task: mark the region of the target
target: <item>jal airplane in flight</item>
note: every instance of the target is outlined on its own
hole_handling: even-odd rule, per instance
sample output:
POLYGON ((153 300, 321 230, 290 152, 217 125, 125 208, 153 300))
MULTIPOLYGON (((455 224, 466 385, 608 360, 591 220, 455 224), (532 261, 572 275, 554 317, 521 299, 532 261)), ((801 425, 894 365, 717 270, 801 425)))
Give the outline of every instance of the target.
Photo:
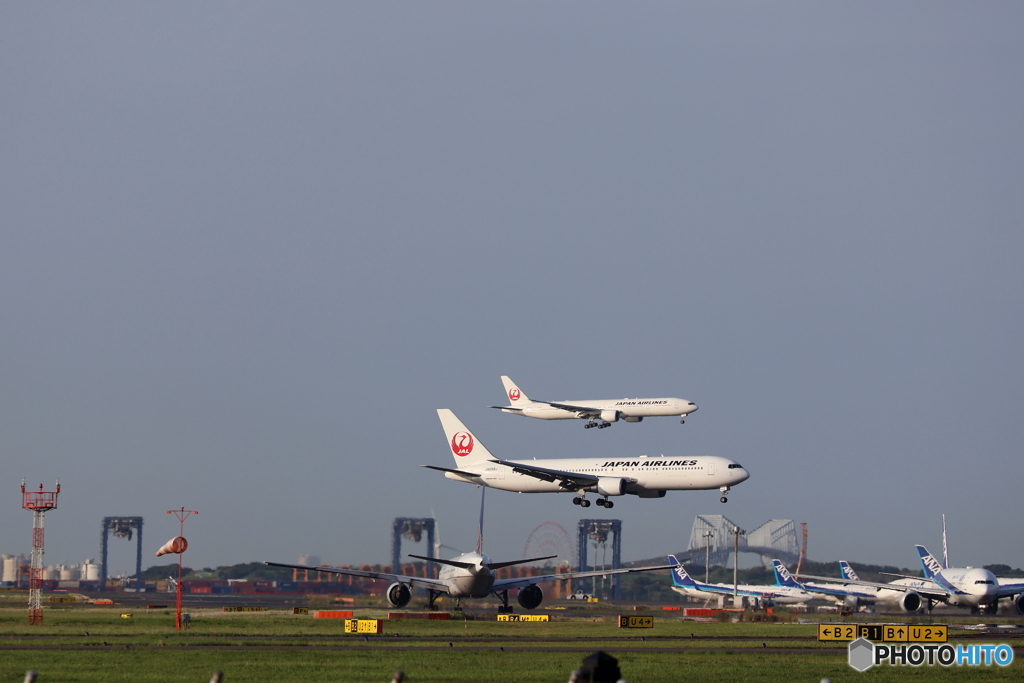
MULTIPOLYGON (((925 604, 930 612, 935 602, 941 602, 954 606, 967 607, 974 611, 995 614, 1000 599, 1011 599, 1019 614, 1024 614, 1024 582, 1002 583, 987 569, 974 567, 958 568, 945 568, 922 546, 917 544, 916 548, 920 558, 924 574, 923 578, 893 574, 900 578, 890 583, 869 582, 848 578, 837 582, 842 584, 876 589, 877 599, 883 601, 890 599, 891 592, 895 593, 896 602, 903 611, 912 613, 919 611, 925 604)), ((800 574, 798 578, 836 582, 835 578, 822 577, 800 574)))
POLYGON ((583 458, 538 460, 503 460, 495 457, 463 423, 449 409, 438 409, 438 415, 455 462, 455 468, 423 465, 428 468, 444 472, 447 478, 466 483, 522 493, 571 492, 577 494, 573 499, 574 504, 589 508, 588 492, 598 495, 597 505, 612 509, 614 503, 608 498, 630 494, 643 498, 662 498, 670 490, 699 490, 720 489, 723 504, 732 486, 749 479, 749 474, 740 464, 725 458, 713 456, 699 456, 676 458, 637 456, 626 459, 583 458))
MULTIPOLYGON (((449 560, 413 555, 409 556, 443 565, 436 579, 415 577, 391 573, 329 567, 265 562, 266 565, 356 576, 392 582, 384 593, 390 605, 400 608, 410 604, 413 588, 425 588, 428 592, 428 606, 432 609, 437 598, 445 594, 456 599, 457 608, 463 598, 485 598, 492 594, 502 601, 501 612, 511 612, 508 591, 518 589, 518 602, 523 609, 532 610, 540 606, 544 597, 542 589, 536 584, 570 579, 668 569, 668 565, 574 572, 518 578, 498 579, 495 572, 501 568, 549 559, 556 556, 551 556, 494 563, 482 550, 482 532, 478 537, 476 552, 465 553, 449 560)), ((483 495, 481 501, 481 528, 483 501, 483 495)))
POLYGON ((507 413, 547 420, 582 419, 588 420, 584 428, 604 428, 621 419, 627 422, 641 422, 645 417, 664 416, 680 416, 680 423, 684 423, 686 416, 699 409, 694 402, 678 398, 630 398, 603 400, 588 400, 553 402, 531 399, 506 375, 501 377, 510 404, 506 406, 488 406, 507 413))
POLYGON ((814 594, 808 592, 794 581, 786 582, 779 576, 777 564, 775 569, 777 581, 776 585, 754 585, 740 584, 734 588, 731 584, 715 584, 700 582, 689 576, 685 569, 678 561, 674 555, 669 555, 668 559, 672 567, 673 590, 688 597, 705 598, 708 594, 723 595, 735 595, 754 599, 762 607, 769 607, 775 604, 783 604, 802 603, 817 598, 814 594))

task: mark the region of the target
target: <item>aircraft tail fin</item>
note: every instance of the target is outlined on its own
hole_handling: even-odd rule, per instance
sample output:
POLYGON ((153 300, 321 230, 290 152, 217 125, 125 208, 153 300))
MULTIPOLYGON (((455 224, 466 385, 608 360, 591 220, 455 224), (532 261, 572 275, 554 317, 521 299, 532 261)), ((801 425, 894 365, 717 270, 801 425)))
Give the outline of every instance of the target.
POLYGON ((841 561, 839 562, 841 573, 843 578, 855 581, 859 581, 859 578, 855 571, 849 564, 847 561, 841 561))
POLYGON ((672 567, 672 575, 673 585, 688 588, 697 588, 696 582, 689 576, 685 569, 673 554, 668 556, 669 563, 672 567))
POLYGON ((456 467, 460 468, 483 461, 496 459, 488 450, 456 416, 450 409, 438 409, 437 412, 445 433, 445 436, 456 463, 456 467))
POLYGON ((510 402, 511 407, 519 407, 526 404, 532 403, 525 393, 507 376, 500 376, 504 386, 505 392, 510 402))
POLYGON ((789 571, 787 567, 778 559, 773 559, 772 562, 776 580, 776 585, 781 586, 801 588, 799 584, 789 571))
POLYGON ((941 572, 942 567, 935 557, 934 558, 924 546, 919 545, 915 546, 921 561, 924 577, 929 579, 934 577, 937 573, 941 572))

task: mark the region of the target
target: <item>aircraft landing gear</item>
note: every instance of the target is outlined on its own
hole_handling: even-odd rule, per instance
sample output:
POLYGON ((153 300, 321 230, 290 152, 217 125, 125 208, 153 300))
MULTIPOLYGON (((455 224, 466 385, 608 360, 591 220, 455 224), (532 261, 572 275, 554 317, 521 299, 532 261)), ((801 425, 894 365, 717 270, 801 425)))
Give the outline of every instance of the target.
POLYGON ((720 501, 722 503, 727 503, 727 496, 730 491, 731 490, 729 486, 724 486, 719 488, 722 494, 720 501))
POLYGON ((435 611, 438 609, 435 603, 436 599, 442 594, 438 591, 428 589, 428 602, 427 606, 428 610, 435 611))
POLYGON ((499 613, 513 613, 513 607, 508 604, 509 601, 508 596, 508 591, 504 590, 499 593, 495 591, 494 595, 500 599, 503 603, 498 608, 499 613))
POLYGON ((607 422, 604 422, 598 425, 598 429, 603 429, 611 426, 611 423, 607 422))
POLYGON ((573 498, 573 504, 578 505, 585 508, 590 506, 590 502, 583 497, 579 496, 573 498))
POLYGON ((610 509, 614 507, 614 502, 605 498, 601 498, 596 501, 597 506, 605 507, 606 509, 610 509))
POLYGON ((583 428, 588 429, 594 428, 603 429, 612 425, 608 422, 601 422, 589 421, 583 428))
POLYGON ((600 426, 597 424, 599 423, 593 422, 595 421, 591 421, 584 425, 584 429, 589 429, 600 426))
POLYGON ((685 419, 683 418, 680 419, 680 424, 685 424, 685 419))

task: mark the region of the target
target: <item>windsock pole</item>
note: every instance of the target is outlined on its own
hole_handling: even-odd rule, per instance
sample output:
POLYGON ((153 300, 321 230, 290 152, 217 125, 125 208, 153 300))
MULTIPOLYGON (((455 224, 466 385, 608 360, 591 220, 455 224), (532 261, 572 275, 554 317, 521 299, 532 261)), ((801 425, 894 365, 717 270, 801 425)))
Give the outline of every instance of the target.
POLYGON ((183 507, 178 510, 168 510, 167 514, 174 514, 179 521, 179 535, 169 541, 157 551, 156 556, 175 552, 179 556, 178 567, 178 579, 176 587, 176 613, 175 626, 176 630, 181 630, 182 618, 182 554, 187 548, 187 542, 183 535, 183 527, 184 521, 190 514, 198 514, 198 511, 187 510, 183 507))

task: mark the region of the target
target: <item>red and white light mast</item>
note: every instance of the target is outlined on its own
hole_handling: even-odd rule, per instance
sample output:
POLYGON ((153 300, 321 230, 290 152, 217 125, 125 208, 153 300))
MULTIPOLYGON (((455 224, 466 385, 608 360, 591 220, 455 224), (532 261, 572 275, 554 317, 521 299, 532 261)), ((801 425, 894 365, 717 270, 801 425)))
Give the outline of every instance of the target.
POLYGON ((43 574, 44 539, 44 527, 45 511, 56 509, 58 495, 60 491, 59 478, 56 483, 55 491, 45 492, 41 483, 38 491, 26 491, 24 477, 21 486, 23 509, 33 510, 33 524, 31 558, 31 564, 29 576, 29 590, 28 621, 29 625, 41 625, 43 619, 41 598, 43 574))

